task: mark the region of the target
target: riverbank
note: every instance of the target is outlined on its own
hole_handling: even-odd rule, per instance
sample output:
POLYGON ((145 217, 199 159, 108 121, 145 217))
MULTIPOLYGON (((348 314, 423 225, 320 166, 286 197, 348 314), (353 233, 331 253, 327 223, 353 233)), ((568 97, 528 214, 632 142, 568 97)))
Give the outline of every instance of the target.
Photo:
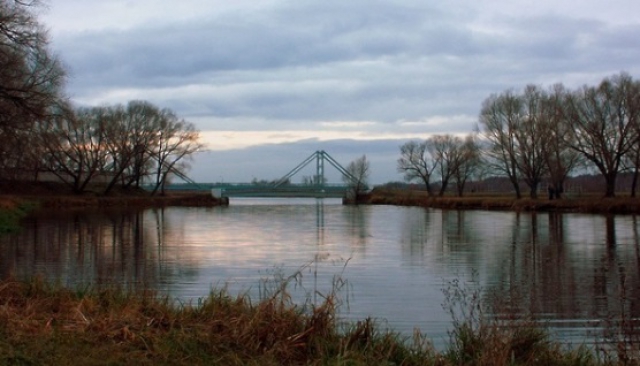
POLYGON ((140 209, 152 207, 184 206, 189 207, 210 207, 224 205, 228 205, 228 199, 214 197, 208 192, 182 192, 172 191, 164 195, 157 195, 151 196, 149 192, 141 189, 116 190, 109 195, 101 195, 97 193, 102 191, 102 187, 94 187, 94 191, 89 190, 82 194, 74 194, 64 185, 52 183, 31 183, 9 184, 5 182, 0 182, 0 234, 14 231, 18 229, 20 219, 31 212, 42 210, 70 210, 135 208, 140 209))
POLYGON ((461 197, 447 196, 441 197, 429 196, 425 191, 405 190, 375 189, 370 193, 359 197, 359 204, 384 205, 415 206, 445 209, 468 209, 491 210, 503 210, 521 212, 529 211, 536 212, 545 212, 549 211, 612 214, 640 214, 640 198, 624 197, 607 198, 593 194, 588 195, 565 197, 561 199, 549 200, 545 196, 537 199, 525 198, 517 199, 512 195, 490 195, 478 193, 461 197))
POLYGON ((138 207, 185 206, 215 206, 228 204, 227 200, 214 198, 209 192, 184 192, 172 191, 163 195, 157 194, 151 197, 150 192, 141 189, 115 189, 108 195, 99 194, 105 187, 97 186, 88 187, 87 191, 81 194, 75 194, 65 185, 57 183, 43 182, 22 182, 16 183, 0 182, 0 210, 11 210, 24 205, 29 205, 39 209, 66 209, 89 208, 138 207))
MULTIPOLYGON (((197 304, 178 304, 147 291, 129 292, 118 289, 69 289, 51 285, 37 279, 25 282, 9 279, 0 282, 0 364, 41 364, 74 365, 78 364, 197 365, 219 364, 228 365, 380 365, 528 365, 549 364, 614 365, 615 354, 596 355, 586 348, 569 349, 550 340, 544 331, 530 321, 513 319, 505 321, 485 319, 472 311, 470 318, 456 319, 447 350, 436 351, 428 338, 419 333, 405 339, 394 332, 381 331, 373 320, 369 319, 350 324, 342 324, 336 318, 337 294, 327 294, 323 304, 302 306, 293 304, 286 291, 287 283, 281 284, 260 301, 254 301, 243 295, 233 297, 223 291, 212 291, 208 297, 199 300, 197 304)), ((461 300, 451 306, 466 306, 461 300)))

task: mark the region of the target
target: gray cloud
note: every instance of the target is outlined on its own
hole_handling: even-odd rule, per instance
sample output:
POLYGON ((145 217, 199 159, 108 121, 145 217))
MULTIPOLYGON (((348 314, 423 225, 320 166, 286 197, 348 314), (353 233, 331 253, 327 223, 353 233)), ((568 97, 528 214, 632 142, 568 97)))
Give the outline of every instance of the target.
POLYGON ((434 12, 427 9, 401 9, 390 4, 367 5, 348 2, 335 4, 331 7, 325 3, 321 6, 295 6, 259 16, 239 14, 234 18, 202 20, 196 22, 160 24, 122 31, 104 30, 68 35, 56 41, 72 64, 85 67, 77 70, 81 74, 101 71, 105 83, 121 83, 125 85, 153 84, 158 80, 165 84, 173 77, 176 84, 205 74, 235 70, 265 70, 295 67, 312 67, 318 65, 363 60, 372 60, 399 55, 411 56, 460 52, 470 40, 467 33, 454 24, 442 21, 434 12))
MULTIPOLYGON (((602 78, 624 70, 636 76, 640 71, 640 39, 640 22, 629 16, 640 10, 633 0, 582 1, 580 7, 548 0, 479 2, 460 0, 429 2, 413 0, 381 1, 360 0, 228 2, 188 0, 159 9, 156 1, 101 1, 57 0, 51 7, 53 48, 70 67, 69 93, 80 103, 124 103, 132 99, 145 99, 176 111, 182 117, 195 120, 201 130, 223 130, 285 132, 290 130, 323 131, 323 122, 372 121, 361 130, 363 136, 385 133, 407 134, 469 132, 485 97, 512 88, 519 89, 530 83, 546 86, 562 81, 569 87, 598 83, 602 78)), ((298 145, 268 145, 258 153, 265 157, 273 149, 273 165, 291 149, 304 147, 303 156, 323 147, 369 149, 368 143, 303 141, 298 145)), ((254 151, 234 150, 228 153, 216 152, 211 160, 235 160, 238 167, 249 163, 254 151)), ((374 141, 370 153, 397 150, 398 140, 374 141)), ((246 171, 259 171, 258 166, 247 166, 246 171)))

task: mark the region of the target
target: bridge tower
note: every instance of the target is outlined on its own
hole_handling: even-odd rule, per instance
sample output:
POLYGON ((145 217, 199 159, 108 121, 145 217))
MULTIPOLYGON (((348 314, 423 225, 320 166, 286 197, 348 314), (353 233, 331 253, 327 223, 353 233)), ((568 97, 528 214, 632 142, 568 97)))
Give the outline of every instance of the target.
POLYGON ((314 154, 316 154, 316 174, 314 178, 316 186, 320 186, 318 187, 324 186, 325 181, 324 170, 324 156, 322 153, 325 151, 319 152, 318 151, 314 154))
POLYGON ((274 185, 275 188, 289 181, 289 179, 314 160, 316 161, 316 173, 314 180, 315 185, 320 187, 324 186, 326 181, 325 176, 325 161, 327 162, 337 170, 349 181, 354 182, 358 180, 351 174, 323 149, 315 152, 305 159, 297 166, 277 181, 274 185))

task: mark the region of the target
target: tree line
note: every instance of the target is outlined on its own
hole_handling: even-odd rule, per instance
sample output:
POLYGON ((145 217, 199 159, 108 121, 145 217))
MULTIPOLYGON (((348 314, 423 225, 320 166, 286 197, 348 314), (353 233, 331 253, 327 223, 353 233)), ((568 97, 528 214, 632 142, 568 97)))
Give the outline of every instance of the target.
POLYGON ((615 196, 616 180, 621 172, 632 173, 631 196, 636 195, 640 162, 640 83, 624 72, 605 78, 597 86, 586 85, 571 91, 559 83, 547 88, 528 84, 522 91, 508 90, 490 96, 483 101, 476 130, 463 138, 451 135, 435 135, 423 141, 410 141, 401 146, 397 167, 407 181, 420 180, 430 194, 434 194, 432 186, 436 180, 440 185, 439 195, 443 195, 450 183, 456 184, 458 196, 463 194, 465 183, 472 179, 491 177, 506 177, 510 181, 517 198, 522 198, 523 185, 529 188, 529 197, 536 198, 541 184, 546 183, 554 196, 561 197, 567 178, 578 172, 597 171, 604 181, 606 198, 615 196))
POLYGON ((106 195, 115 187, 138 187, 145 182, 152 185, 152 195, 162 190, 171 175, 182 176, 188 167, 189 158, 204 147, 199 141, 199 133, 193 124, 180 118, 171 110, 158 107, 146 101, 131 101, 125 105, 93 107, 77 107, 72 105, 64 94, 65 70, 59 59, 51 53, 47 34, 35 15, 38 0, 0 0, 0 142, 0 180, 32 180, 55 179, 65 183, 78 193, 84 192, 91 183, 101 182, 106 195))

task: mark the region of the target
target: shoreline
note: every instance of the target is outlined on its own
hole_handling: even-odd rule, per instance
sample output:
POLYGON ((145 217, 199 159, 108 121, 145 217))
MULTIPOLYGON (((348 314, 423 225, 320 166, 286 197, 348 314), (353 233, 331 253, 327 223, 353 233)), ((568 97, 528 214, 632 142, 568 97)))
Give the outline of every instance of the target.
POLYGON ((187 207, 211 207, 224 205, 228 204, 228 200, 214 198, 210 193, 172 193, 164 196, 102 196, 80 195, 53 195, 49 196, 33 195, 0 195, 0 210, 13 210, 21 206, 30 206, 37 210, 44 209, 67 209, 90 208, 132 208, 180 206, 187 207))
POLYGON ((30 197, 31 200, 38 202, 38 207, 43 209, 54 208, 115 208, 119 207, 124 208, 134 208, 179 206, 186 207, 211 207, 224 205, 228 204, 228 200, 214 198, 209 192, 196 193, 192 192, 187 193, 179 192, 172 192, 163 196, 76 196, 30 197))
POLYGON ((139 210, 149 208, 174 207, 208 207, 225 206, 229 204, 228 198, 216 198, 207 192, 196 193, 192 192, 173 192, 163 196, 153 196, 137 194, 108 196, 59 194, 55 195, 34 195, 0 194, 0 234, 9 233, 20 229, 20 219, 26 216, 52 213, 64 211, 70 212, 80 210, 92 210, 135 209, 139 210))
POLYGON ((526 198, 517 199, 512 195, 498 195, 476 194, 462 197, 452 196, 429 196, 425 191, 373 189, 375 190, 358 198, 358 204, 377 205, 414 206, 429 208, 460 210, 488 210, 522 212, 545 212, 607 214, 640 214, 640 198, 624 196, 609 198, 596 195, 584 195, 577 197, 565 197, 561 199, 550 200, 545 197, 540 197, 536 199, 526 198))
MULTIPOLYGON (((344 204, 412 206, 419 207, 456 210, 488 210, 522 212, 545 212, 607 214, 640 214, 640 198, 625 196, 608 198, 595 194, 588 194, 552 200, 542 197, 535 199, 524 197, 518 200, 511 194, 499 194, 473 193, 463 197, 451 196, 429 196, 425 191, 384 189, 375 188, 371 192, 359 196, 357 202, 343 200, 344 204)), ((101 195, 91 191, 81 194, 76 194, 66 191, 59 186, 48 186, 26 187, 22 186, 12 190, 0 189, 0 211, 8 212, 23 211, 27 207, 29 211, 73 209, 171 207, 212 207, 229 205, 228 197, 216 198, 206 191, 170 191, 163 195, 150 196, 149 192, 141 190, 128 190, 115 192, 109 195, 101 195)))
POLYGON ((209 191, 196 192, 190 191, 169 191, 162 195, 158 194, 151 196, 149 191, 138 188, 115 188, 107 195, 101 194, 105 187, 101 185, 89 185, 84 193, 75 193, 65 184, 49 182, 0 182, 0 210, 14 210, 22 206, 28 206, 36 210, 45 209, 63 209, 135 207, 143 208, 148 207, 184 206, 203 207, 210 207, 228 204, 228 200, 214 198, 209 191))

